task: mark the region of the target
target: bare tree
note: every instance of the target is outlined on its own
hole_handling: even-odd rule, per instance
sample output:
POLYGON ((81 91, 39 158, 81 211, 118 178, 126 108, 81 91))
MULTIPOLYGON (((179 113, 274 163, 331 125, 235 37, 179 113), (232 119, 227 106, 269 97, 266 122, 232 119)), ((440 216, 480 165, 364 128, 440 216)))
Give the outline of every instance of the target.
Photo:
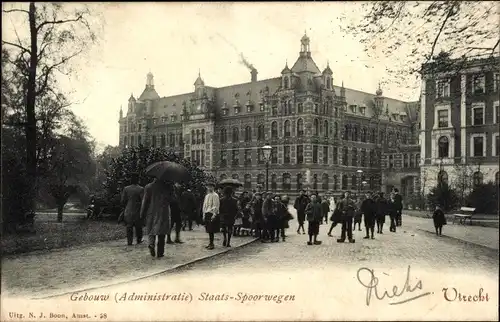
MULTIPOLYGON (((374 59, 397 56, 405 59, 391 59, 391 65, 386 67, 391 80, 399 86, 409 87, 408 76, 413 75, 418 78, 418 72, 423 64, 431 62, 440 52, 445 52, 449 57, 454 58, 477 56, 490 56, 498 54, 500 39, 498 31, 498 21, 499 7, 496 2, 448 1, 409 2, 405 1, 375 1, 362 4, 362 18, 342 17, 345 22, 343 31, 354 35, 364 44, 368 56, 374 59)), ((414 82, 413 90, 417 88, 418 84, 414 82)))
POLYGON ((36 106, 40 99, 48 94, 53 93, 53 99, 59 100, 60 96, 57 90, 57 76, 62 75, 70 75, 73 70, 70 63, 72 59, 81 54, 97 39, 93 30, 90 11, 86 5, 54 3, 36 3, 32 2, 18 7, 12 7, 2 6, 2 16, 18 23, 12 23, 11 39, 6 39, 3 32, 2 46, 9 46, 13 54, 11 57, 5 57, 15 71, 20 82, 23 98, 18 111, 20 115, 17 124, 24 127, 26 142, 26 152, 27 174, 29 181, 33 183, 27 197, 32 209, 36 193, 37 165, 37 127, 36 106))
POLYGON ((462 205, 464 205, 466 200, 467 195, 473 187, 473 182, 472 177, 475 170, 468 164, 454 164, 455 179, 453 185, 456 189, 458 193, 459 200, 462 205))

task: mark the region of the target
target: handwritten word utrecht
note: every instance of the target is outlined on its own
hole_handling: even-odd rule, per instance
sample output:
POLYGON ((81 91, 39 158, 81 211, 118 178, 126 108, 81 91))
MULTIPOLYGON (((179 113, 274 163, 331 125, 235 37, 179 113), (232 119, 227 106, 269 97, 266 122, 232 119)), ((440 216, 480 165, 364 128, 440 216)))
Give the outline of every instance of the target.
POLYGON ((442 289, 443 295, 445 300, 451 302, 457 301, 462 302, 488 302, 490 298, 489 297, 488 293, 483 293, 485 289, 481 288, 480 288, 477 294, 464 294, 460 292, 455 288, 444 288, 442 289))

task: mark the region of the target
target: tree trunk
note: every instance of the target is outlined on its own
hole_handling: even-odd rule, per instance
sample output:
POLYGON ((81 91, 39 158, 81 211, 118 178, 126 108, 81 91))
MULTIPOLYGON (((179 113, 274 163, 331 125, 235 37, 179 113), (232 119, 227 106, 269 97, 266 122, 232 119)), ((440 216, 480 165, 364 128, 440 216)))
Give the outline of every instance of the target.
POLYGON ((63 218, 63 212, 64 204, 58 203, 57 208, 57 222, 61 223, 63 218))
POLYGON ((32 1, 29 6, 29 21, 31 41, 30 52, 31 50, 30 59, 29 72, 26 99, 26 127, 25 131, 26 139, 26 151, 27 173, 27 178, 30 183, 26 202, 30 210, 34 210, 34 203, 36 195, 37 177, 37 168, 36 147, 37 135, 35 110, 36 98, 36 74, 38 61, 37 52, 37 37, 35 4, 32 1))

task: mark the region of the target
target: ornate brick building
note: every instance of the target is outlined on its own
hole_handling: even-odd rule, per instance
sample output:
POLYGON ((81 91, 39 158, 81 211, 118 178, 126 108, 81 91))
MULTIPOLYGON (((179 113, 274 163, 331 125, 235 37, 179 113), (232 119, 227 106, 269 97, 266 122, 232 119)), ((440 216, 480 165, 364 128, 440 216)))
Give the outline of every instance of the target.
POLYGON ((421 177, 423 189, 427 192, 429 188, 435 186, 439 180, 443 180, 461 191, 468 190, 478 183, 492 181, 499 182, 499 88, 500 84, 499 69, 500 57, 495 57, 470 59, 464 62, 460 60, 449 60, 435 65, 429 64, 423 66, 423 74, 421 98, 422 105, 420 142, 421 150, 421 177), (444 69, 438 67, 444 65, 449 66, 444 69))
POLYGON ((248 188, 265 183, 265 162, 261 148, 266 144, 273 146, 269 167, 269 188, 275 191, 293 193, 306 185, 315 190, 322 191, 330 190, 387 189, 381 185, 410 185, 413 190, 417 180, 406 183, 407 177, 418 177, 419 172, 417 168, 420 150, 412 148, 418 138, 416 123, 419 103, 410 103, 384 97, 380 88, 372 94, 333 85, 333 73, 328 64, 322 72, 313 61, 310 50, 310 39, 305 34, 300 41, 301 48, 298 59, 290 69, 287 64, 278 77, 257 81, 257 70, 250 65, 251 82, 224 87, 216 88, 206 85, 200 75, 195 79, 193 92, 169 97, 160 97, 154 89, 153 75, 149 72, 145 89, 138 99, 130 97, 126 116, 120 111, 120 147, 142 144, 154 146, 170 147, 185 157, 195 161, 218 178, 230 177, 237 178, 248 188), (408 165, 399 181, 384 181, 385 160, 397 160, 394 168, 408 165))

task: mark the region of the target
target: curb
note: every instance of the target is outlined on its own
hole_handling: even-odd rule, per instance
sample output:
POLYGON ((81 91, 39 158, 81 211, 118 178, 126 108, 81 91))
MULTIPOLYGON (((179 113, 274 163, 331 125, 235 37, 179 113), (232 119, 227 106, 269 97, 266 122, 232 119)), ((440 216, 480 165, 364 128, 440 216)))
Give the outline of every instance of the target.
POLYGON ((125 281, 120 281, 115 283, 97 286, 92 287, 84 289, 75 290, 36 298, 32 298, 32 300, 39 300, 46 299, 63 296, 77 292, 84 292, 99 289, 111 287, 127 283, 134 282, 148 278, 164 274, 170 272, 178 270, 190 265, 218 256, 249 245, 259 240, 258 238, 255 238, 235 247, 227 248, 222 251, 215 253, 210 254, 196 258, 188 262, 182 263, 169 268, 165 269, 161 271, 135 278, 130 279, 125 281))
MULTIPOLYGON (((459 238, 446 235, 443 235, 441 236, 450 239, 455 240, 468 245, 472 245, 483 248, 490 251, 495 251, 498 255, 499 250, 491 247, 476 243, 464 240, 459 238)), ((435 236, 435 232, 432 232, 424 229, 418 228, 416 229, 419 231, 421 231, 431 235, 435 236)))

